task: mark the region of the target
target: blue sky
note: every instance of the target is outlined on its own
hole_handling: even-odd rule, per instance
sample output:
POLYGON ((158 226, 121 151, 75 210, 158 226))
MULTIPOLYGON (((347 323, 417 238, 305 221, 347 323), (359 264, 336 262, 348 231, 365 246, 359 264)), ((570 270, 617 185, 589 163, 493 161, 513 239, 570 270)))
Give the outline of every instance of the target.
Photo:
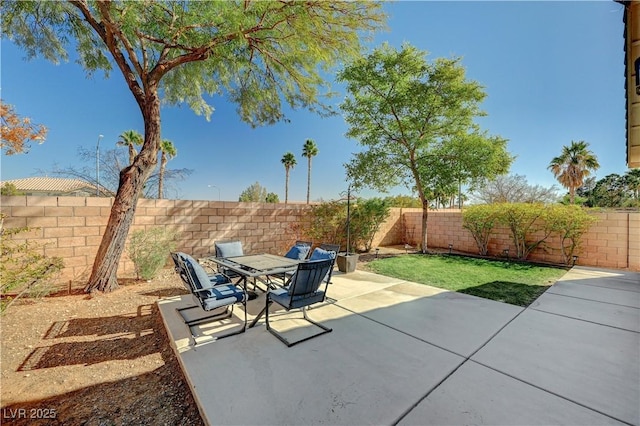
MULTIPOLYGON (((510 172, 525 175, 530 183, 549 186, 557 182, 546 168, 551 159, 573 140, 586 140, 602 165, 596 177, 625 172, 625 110, 622 6, 612 1, 584 2, 400 2, 384 5, 389 15, 388 30, 377 34, 369 49, 386 41, 397 48, 405 41, 431 53, 428 58, 460 56, 468 77, 482 83, 488 95, 482 107, 489 115, 478 120, 484 130, 509 140, 508 150, 517 157, 510 172)), ((179 199, 218 199, 236 201, 243 190, 256 181, 284 200, 285 172, 280 160, 288 150, 297 155, 298 164, 291 172, 289 200, 302 202, 306 197, 307 159, 301 156, 303 142, 309 137, 317 143, 319 151, 312 164, 312 199, 336 199, 346 190, 344 165, 359 148, 356 142, 345 137, 347 128, 342 117, 323 118, 306 111, 287 111, 290 122, 253 129, 239 120, 234 106, 218 96, 211 101, 216 110, 209 121, 195 114, 186 106, 162 108, 162 137, 174 141, 179 155, 168 164, 173 168, 189 168, 194 170, 187 180, 179 183, 179 199)), ((75 153, 80 145, 95 149, 98 135, 102 134, 101 147, 111 149, 122 132, 129 129, 144 131, 140 113, 120 74, 115 70, 107 81, 100 72, 89 80, 80 66, 73 62, 54 65, 42 59, 25 61, 23 52, 3 38, 1 44, 1 96, 4 102, 14 105, 19 113, 49 128, 46 143, 33 146, 28 154, 1 158, 1 179, 6 180, 40 175, 36 171, 69 166, 79 161, 75 153)), ((410 194, 409 189, 395 188, 392 193, 410 194)), ((373 191, 362 191, 364 197, 376 195, 373 191)))

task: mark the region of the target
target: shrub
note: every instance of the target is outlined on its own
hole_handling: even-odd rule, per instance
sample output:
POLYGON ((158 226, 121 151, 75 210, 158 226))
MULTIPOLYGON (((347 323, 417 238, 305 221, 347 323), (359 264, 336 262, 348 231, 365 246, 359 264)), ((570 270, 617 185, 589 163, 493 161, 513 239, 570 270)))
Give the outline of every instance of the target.
POLYGON ((533 250, 545 242, 552 231, 545 223, 546 209, 544 205, 539 203, 499 203, 494 205, 498 210, 498 222, 508 227, 510 231, 513 243, 516 248, 516 255, 518 259, 526 259, 533 250))
POLYGON ((493 205, 475 205, 467 208, 462 212, 463 228, 467 229, 472 235, 478 247, 480 255, 486 256, 488 253, 488 243, 492 232, 498 219, 499 210, 493 205))
MULTIPOLYGON (((360 200, 351 204, 350 232, 350 242, 352 246, 368 252, 371 248, 373 239, 380 226, 388 216, 390 211, 389 202, 378 198, 374 198, 367 200, 360 200)), ((313 207, 309 227, 309 236, 313 241, 339 244, 346 248, 347 207, 346 202, 336 201, 322 203, 313 207)), ((347 249, 351 251, 352 247, 347 249)))
POLYGON ((382 223, 386 220, 390 212, 390 205, 388 201, 378 198, 373 198, 366 200, 357 202, 351 212, 351 238, 355 247, 361 248, 367 252, 371 250, 373 240, 382 223))
POLYGON ((32 228, 4 228, 2 222, 4 216, 0 216, 0 294, 4 297, 0 306, 0 312, 4 310, 21 296, 38 297, 49 295, 53 279, 63 267, 63 260, 58 257, 47 257, 42 252, 42 245, 33 243, 28 240, 13 239, 16 235, 33 230, 32 228), (16 292, 16 296, 12 298, 6 298, 7 292, 16 292))
POLYGON ((587 232, 591 225, 598 220, 589 214, 582 207, 575 205, 553 205, 547 207, 546 222, 547 226, 552 232, 557 233, 560 239, 560 250, 563 257, 563 262, 568 265, 572 260, 574 254, 580 249, 582 241, 582 236, 587 232))
POLYGON ((311 219, 309 227, 309 237, 316 242, 321 242, 339 244, 344 246, 346 239, 345 227, 346 219, 346 205, 338 201, 331 201, 319 204, 312 207, 311 215, 311 219))
POLYGON ((129 255, 134 264, 137 277, 143 279, 148 280, 153 279, 164 266, 169 252, 175 250, 176 245, 175 241, 176 237, 176 233, 165 228, 156 227, 145 230, 139 230, 132 233, 129 246, 129 255))

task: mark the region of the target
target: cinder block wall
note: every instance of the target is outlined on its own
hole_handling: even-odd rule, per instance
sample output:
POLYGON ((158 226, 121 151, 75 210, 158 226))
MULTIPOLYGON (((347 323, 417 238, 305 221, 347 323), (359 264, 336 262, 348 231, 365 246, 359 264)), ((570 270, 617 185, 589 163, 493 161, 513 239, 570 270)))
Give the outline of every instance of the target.
MULTIPOLYGON (((138 204, 131 231, 163 226, 176 230, 179 234, 177 249, 201 257, 212 253, 215 240, 241 239, 246 253, 283 253, 295 239, 308 239, 299 232, 299 224, 309 220, 309 206, 305 204, 272 204, 205 201, 140 199, 138 204)), ((0 201, 0 209, 5 216, 4 227, 31 227, 31 231, 19 234, 19 238, 43 245, 42 252, 49 256, 58 256, 64 259, 65 267, 59 279, 62 284, 72 280, 75 286, 83 286, 90 272, 110 214, 113 198, 3 196, 0 201)), ((583 246, 579 253, 578 265, 583 265, 640 270, 640 213, 612 212, 594 214, 599 220, 583 238, 583 246)), ((477 247, 470 233, 462 227, 462 216, 459 210, 429 211, 428 226, 428 247, 447 249, 449 244, 458 252, 478 253, 477 247)), ((416 246, 420 243, 422 209, 394 208, 386 222, 382 224, 373 242, 373 247, 407 243, 416 246)), ((489 254, 499 256, 506 247, 515 253, 508 230, 498 227, 489 244, 489 254)), ((540 248, 532 253, 530 259, 551 262, 561 262, 561 253, 540 248)), ((133 265, 125 251, 119 266, 119 277, 135 277, 133 265)), ((549 246, 559 246, 558 241, 553 238, 549 240, 549 246)))
MULTIPOLYGON (((597 221, 582 238, 582 246, 577 252, 579 265, 613 268, 628 268, 632 270, 640 270, 640 212, 594 212, 597 221)), ((430 211, 428 215, 428 247, 447 249, 450 243, 457 252, 478 253, 477 246, 471 234, 462 227, 462 213, 458 210, 444 210, 440 211, 430 211)), ((386 223, 382 228, 393 229, 395 233, 385 235, 384 244, 377 238, 373 246, 407 243, 417 246, 420 242, 422 214, 421 209, 405 209, 401 214, 392 214, 388 221, 396 221, 396 227, 386 223)), ((552 236, 546 240, 547 244, 536 249, 531 253, 529 259, 543 262, 562 263, 561 251, 553 248, 560 246, 559 237, 552 236)), ((511 256, 516 252, 511 240, 509 230, 503 227, 496 227, 489 243, 489 254, 496 256, 502 255, 503 251, 508 248, 511 256)))
MULTIPOLYGON (((138 203, 131 231, 161 226, 167 227, 179 233, 177 249, 201 258, 213 252, 213 245, 216 240, 239 239, 246 253, 283 253, 295 239, 305 239, 303 235, 297 235, 297 224, 308 219, 309 206, 302 204, 272 204, 205 201, 140 199, 138 203)), ((5 216, 4 227, 29 227, 34 229, 18 235, 21 240, 29 240, 44 247, 40 250, 49 256, 63 257, 65 266, 59 279, 62 284, 70 280, 77 286, 83 286, 90 273, 96 253, 106 227, 113 202, 113 198, 73 197, 2 196, 0 209, 5 216)), ((120 262, 118 271, 120 278, 135 277, 134 267, 125 250, 120 262)))

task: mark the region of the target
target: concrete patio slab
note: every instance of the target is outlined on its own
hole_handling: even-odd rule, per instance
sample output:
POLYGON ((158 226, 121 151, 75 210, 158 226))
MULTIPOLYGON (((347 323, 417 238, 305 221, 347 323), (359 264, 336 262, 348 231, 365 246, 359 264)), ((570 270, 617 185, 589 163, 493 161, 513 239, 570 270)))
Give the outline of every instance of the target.
POLYGON ((640 362, 640 334, 634 332, 528 309, 506 327, 471 359, 475 361, 611 417, 632 424, 640 424, 640 362))
POLYGON ((293 424, 305 425, 314 424, 394 424, 409 406, 416 403, 462 362, 462 358, 332 305, 326 305, 313 310, 313 316, 333 328, 333 332, 290 348, 286 347, 260 325, 244 334, 180 353, 181 361, 208 424, 274 425, 293 424))
POLYGON ((610 326, 636 332, 640 332, 640 322, 638 309, 630 307, 573 297, 547 292, 530 305, 529 309, 541 311, 610 326))
MULTIPOLYGON (((640 426, 640 335, 633 322, 640 324, 640 309, 630 306, 640 274, 621 271, 602 271, 576 267, 527 309, 359 271, 351 274, 336 274, 328 291, 331 302, 309 310, 310 317, 333 328, 332 332, 288 349, 265 329, 263 320, 243 334, 215 341, 216 333, 238 324, 237 317, 225 324, 206 324, 193 328, 203 346, 194 346, 189 330, 175 308, 193 303, 189 295, 160 301, 159 308, 169 336, 205 421, 210 424, 402 424, 612 424, 618 421, 640 426)), ((315 332, 315 327, 301 324, 295 314, 282 315, 282 311, 273 310, 273 325, 296 337, 315 332)), ((249 321, 265 306, 263 293, 247 305, 249 321)))
POLYGON ((460 293, 446 291, 419 284, 400 284, 375 292, 337 302, 340 306, 417 338, 465 357, 469 356, 484 344, 507 323, 525 308, 519 307, 460 293))
MULTIPOLYGON (((568 281, 559 281, 550 288, 547 293, 598 301, 613 304, 635 308, 640 308, 640 292, 632 290, 621 290, 600 285, 597 286, 579 281, 568 281)), ((608 280, 601 283, 610 282, 608 280)))
POLYGON ((624 424, 594 411, 576 404, 473 362, 467 362, 410 412, 398 425, 404 426, 415 425, 560 425, 601 425, 624 424))

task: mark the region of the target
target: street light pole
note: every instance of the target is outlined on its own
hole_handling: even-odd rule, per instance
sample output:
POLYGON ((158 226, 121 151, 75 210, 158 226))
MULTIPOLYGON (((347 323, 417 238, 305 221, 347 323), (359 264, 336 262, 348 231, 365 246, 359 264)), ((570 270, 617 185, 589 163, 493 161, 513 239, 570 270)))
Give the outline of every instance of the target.
POLYGON ((99 188, 100 184, 99 173, 99 147, 100 139, 104 137, 101 133, 98 137, 97 141, 96 150, 96 195, 98 198, 99 194, 99 188))
POLYGON ((221 198, 220 195, 220 188, 214 185, 208 185, 209 188, 216 188, 218 191, 218 200, 219 202, 221 198))

